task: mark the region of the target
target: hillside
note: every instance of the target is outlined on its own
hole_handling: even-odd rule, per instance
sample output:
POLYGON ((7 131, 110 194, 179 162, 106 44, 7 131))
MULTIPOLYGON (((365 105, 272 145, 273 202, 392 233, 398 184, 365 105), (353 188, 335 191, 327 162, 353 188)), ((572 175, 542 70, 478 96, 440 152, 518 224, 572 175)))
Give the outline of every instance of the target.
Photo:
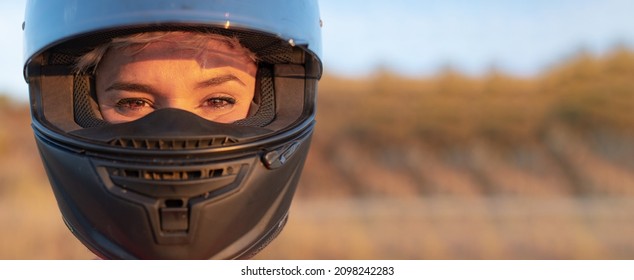
POLYGON ((302 182, 302 195, 315 195, 335 193, 343 195, 427 195, 440 194, 463 195, 499 194, 512 195, 593 195, 597 194, 634 195, 634 113, 634 55, 626 50, 617 50, 604 57, 598 58, 582 54, 536 78, 520 79, 493 72, 482 78, 471 78, 449 70, 429 79, 407 79, 381 71, 366 79, 350 81, 327 76, 321 84, 317 126, 313 149, 302 182))

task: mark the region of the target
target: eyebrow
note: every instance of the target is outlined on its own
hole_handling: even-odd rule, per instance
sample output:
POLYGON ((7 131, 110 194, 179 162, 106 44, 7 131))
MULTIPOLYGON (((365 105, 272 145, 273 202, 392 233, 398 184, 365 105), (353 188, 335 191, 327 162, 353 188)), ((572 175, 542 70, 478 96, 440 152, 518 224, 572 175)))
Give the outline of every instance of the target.
POLYGON ((234 81, 244 86, 246 86, 246 84, 241 80, 239 78, 232 74, 228 74, 216 77, 215 77, 202 82, 198 83, 197 88, 202 88, 216 86, 220 85, 227 82, 234 81))
POLYGON ((142 92, 151 94, 155 94, 159 92, 152 87, 148 85, 141 84, 129 82, 116 82, 109 87, 104 91, 118 90, 134 92, 142 92))
MULTIPOLYGON (((142 92, 152 94, 156 94, 159 92, 150 85, 141 84, 132 82, 115 82, 104 91, 118 90, 134 92, 142 92)), ((244 82, 234 75, 228 74, 209 79, 198 83, 195 88, 202 88, 216 86, 232 81, 238 82, 240 85, 247 86, 244 82)))

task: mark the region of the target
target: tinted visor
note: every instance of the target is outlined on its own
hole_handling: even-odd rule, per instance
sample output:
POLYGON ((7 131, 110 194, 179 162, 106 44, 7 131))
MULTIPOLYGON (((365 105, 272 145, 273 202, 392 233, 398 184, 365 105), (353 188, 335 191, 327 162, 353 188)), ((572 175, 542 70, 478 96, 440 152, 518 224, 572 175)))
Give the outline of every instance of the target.
MULTIPOLYGON (((102 117, 95 91, 95 77, 91 75, 76 75, 72 70, 77 57, 91 49, 85 46, 95 46, 107 41, 108 36, 117 35, 125 36, 140 31, 140 29, 128 29, 112 32, 84 36, 62 44, 33 60, 29 66, 28 70, 34 107, 34 116, 44 125, 57 131, 73 136, 110 144, 124 138, 134 139, 136 138, 149 139, 155 132, 159 138, 163 132, 173 131, 181 138, 199 139, 204 136, 208 139, 219 139, 226 136, 239 142, 249 141, 288 129, 314 117, 314 104, 317 78, 320 71, 319 62, 299 46, 291 46, 277 38, 258 33, 207 29, 201 30, 207 32, 217 32, 222 35, 237 37, 243 45, 253 51, 258 57, 255 91, 246 117, 227 124, 220 124, 187 114, 173 113, 179 110, 160 110, 124 125, 109 123, 102 117), (158 128, 166 125, 173 117, 175 122, 162 132, 158 128)), ((201 31, 197 28, 172 26, 150 29, 150 31, 170 30, 201 31)))

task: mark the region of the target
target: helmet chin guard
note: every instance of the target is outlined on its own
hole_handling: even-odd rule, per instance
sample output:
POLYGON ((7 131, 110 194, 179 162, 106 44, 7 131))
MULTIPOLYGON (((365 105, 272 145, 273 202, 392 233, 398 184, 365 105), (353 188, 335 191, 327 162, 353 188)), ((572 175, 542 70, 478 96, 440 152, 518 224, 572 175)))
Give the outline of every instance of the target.
POLYGON ((321 44, 319 15, 316 1, 193 1, 90 1, 50 0, 46 1, 28 1, 25 23, 25 77, 29 85, 33 129, 40 154, 65 223, 77 238, 99 257, 110 259, 226 259, 251 257, 273 240, 282 229, 289 216, 288 212, 309 148, 315 121, 315 104, 318 80, 321 75, 321 44), (116 37, 151 31, 177 31, 213 33, 236 38, 259 57, 255 94, 247 118, 228 124, 212 122, 188 111, 167 108, 157 110, 139 119, 127 123, 111 124, 103 120, 96 101, 93 76, 73 73, 73 63, 78 57, 95 47, 116 37))
POLYGON ((287 137, 265 137, 273 132, 267 129, 209 122, 192 113, 175 109, 161 109, 133 122, 76 131, 70 134, 109 144, 97 146, 83 145, 87 149, 80 150, 71 142, 62 145, 35 126, 38 146, 65 221, 74 234, 97 255, 106 258, 178 259, 239 258, 255 248, 263 248, 281 229, 287 218, 289 206, 308 150, 313 123, 287 137), (157 122, 165 124, 158 130, 151 126, 157 122))

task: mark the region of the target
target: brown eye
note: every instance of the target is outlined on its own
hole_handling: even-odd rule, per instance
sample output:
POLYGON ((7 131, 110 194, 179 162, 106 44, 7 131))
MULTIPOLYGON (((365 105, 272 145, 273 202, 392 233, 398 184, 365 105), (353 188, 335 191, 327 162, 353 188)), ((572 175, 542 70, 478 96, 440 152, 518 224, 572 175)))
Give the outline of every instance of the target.
POLYGON ((145 107, 149 107, 150 105, 148 101, 141 99, 133 98, 129 98, 127 99, 123 99, 118 101, 117 103, 117 107, 122 108, 133 110, 139 110, 145 107))
POLYGON ((217 109, 227 108, 226 107, 234 105, 236 102, 235 98, 229 97, 212 97, 214 98, 210 98, 205 101, 205 106, 208 106, 217 109))

